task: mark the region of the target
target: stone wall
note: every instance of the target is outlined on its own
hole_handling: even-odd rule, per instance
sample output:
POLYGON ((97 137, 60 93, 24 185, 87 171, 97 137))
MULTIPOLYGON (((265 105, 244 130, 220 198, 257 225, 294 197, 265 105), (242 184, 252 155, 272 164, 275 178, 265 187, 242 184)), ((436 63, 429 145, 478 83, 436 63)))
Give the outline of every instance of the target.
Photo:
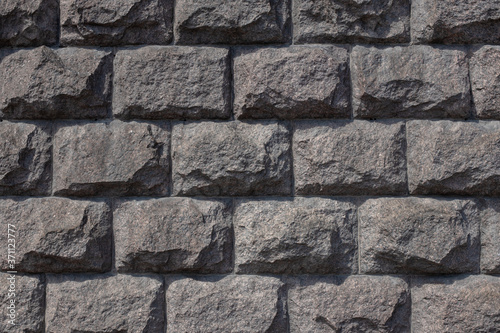
POLYGON ((0 215, 2 332, 92 333, 261 332, 407 332, 417 333, 500 332, 500 45, 500 0, 207 0, 1 0, 0 7, 0 215))

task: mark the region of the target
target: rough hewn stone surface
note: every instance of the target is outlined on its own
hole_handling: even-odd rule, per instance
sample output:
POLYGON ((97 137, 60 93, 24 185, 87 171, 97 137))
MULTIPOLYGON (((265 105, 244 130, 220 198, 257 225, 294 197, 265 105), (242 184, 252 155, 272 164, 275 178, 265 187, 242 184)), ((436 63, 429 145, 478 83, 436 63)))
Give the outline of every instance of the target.
POLYGON ((408 178, 410 193, 415 194, 446 194, 469 195, 500 195, 500 189, 500 128, 500 122, 466 122, 415 120, 407 123, 408 167, 408 178))
MULTIPOLYGON (((47 272, 102 272, 111 269, 112 243, 111 210, 105 202, 99 201, 83 201, 52 197, 46 198, 16 199, 12 198, 0 200, 0 219, 3 223, 0 226, 1 231, 0 240, 2 244, 7 244, 8 230, 8 223, 15 226, 16 249, 15 253, 16 263, 15 269, 19 271, 40 273, 47 272)), ((8 263, 6 250, 1 263, 2 270, 12 270, 8 263)))
POLYGON ((498 332, 500 325, 500 278, 481 275, 477 276, 450 278, 417 279, 412 282, 412 332, 444 333, 449 332, 498 332))
POLYGON ((0 75, 2 79, 0 83, 0 118, 20 119, 61 118, 101 118, 106 116, 109 100, 112 55, 109 51, 78 48, 67 48, 53 49, 43 46, 35 49, 19 50, 15 52, 8 50, 0 50, 0 75))
POLYGON ((172 38, 173 0, 121 0, 117 1, 79 0, 61 0, 60 8, 61 14, 61 45, 101 45, 106 46, 140 44, 169 44, 172 38))
POLYGON ((7 46, 28 46, 51 45, 56 44, 58 35, 58 0, 34 0, 30 1, 20 0, 5 0, 0 3, 0 47, 7 46))
POLYGON ((355 117, 364 118, 399 118, 403 117, 420 118, 467 118, 470 114, 471 109, 469 76, 466 54, 463 50, 447 49, 422 45, 418 46, 381 48, 357 46, 353 48, 351 59, 351 65, 353 88, 353 109, 355 117))
POLYGON ((466 200, 440 200, 428 198, 382 198, 368 200, 359 209, 360 232, 359 230, 360 272, 372 274, 444 274, 468 272, 479 272, 480 245, 479 238, 480 222, 478 209, 472 201, 466 200))
POLYGON ((163 282, 161 277, 119 275, 115 276, 99 275, 83 275, 77 276, 73 275, 49 275, 47 288, 46 323, 46 333, 66 333, 83 332, 87 333, 120 332, 164 333, 164 291, 163 282))
POLYGON ((236 272, 241 273, 266 273, 285 274, 318 273, 323 274, 332 273, 343 274, 357 272, 357 227, 356 206, 351 203, 323 198, 296 198, 292 199, 251 201, 253 200, 237 200, 234 215, 236 272))
POLYGON ((183 272, 224 273, 232 271, 232 252, 233 248, 230 206, 227 201, 197 200, 189 198, 167 198, 160 199, 125 201, 119 201, 115 204, 114 219, 114 231, 116 264, 118 271, 143 272, 183 272))
POLYGON ((278 278, 259 276, 236 276, 232 275, 224 277, 208 277, 203 279, 179 278, 170 282, 166 293, 167 307, 167 332, 172 333, 184 332, 201 333, 210 332, 214 333, 237 332, 243 333, 264 332, 286 332, 286 325, 284 305, 283 301, 284 285, 278 278))
POLYGON ((0 122, 0 195, 43 195, 50 194, 51 180, 51 160, 52 140, 50 134, 50 127, 45 123, 37 123, 39 124, 11 122, 0 122))
POLYGON ((500 244, 499 240, 500 234, 500 199, 491 199, 486 201, 482 211, 481 238, 481 272, 489 274, 500 274, 500 244))
POLYGON ((476 112, 478 118, 487 118, 500 119, 500 46, 483 46, 472 55, 470 62, 470 71, 472 90, 476 112))
POLYGON ((127 122, 113 121, 109 123, 64 123, 57 129, 54 139, 54 173, 53 192, 57 195, 91 196, 96 195, 168 195, 169 173, 170 167, 169 156, 170 131, 168 124, 161 123, 152 124, 140 122, 127 122))
POLYGON ((455 43, 459 44, 478 43, 500 43, 500 2, 497 0, 469 0, 465 1, 447 0, 412 0, 411 30, 412 41, 416 43, 441 43, 450 44, 455 43))
POLYGON ((356 121, 309 121, 297 122, 293 138, 295 185, 296 194, 353 195, 404 194, 406 190, 405 131, 404 123, 392 121, 385 122, 356 121))
POLYGON ((189 0, 177 0, 175 10, 175 43, 180 44, 234 44, 269 43, 280 43, 289 40, 289 29, 290 19, 289 0, 240 0, 229 2, 222 0, 205 1, 189 0))
POLYGON ((410 333, 410 298, 407 283, 399 278, 384 276, 351 276, 344 278, 327 278, 305 277, 295 280, 290 288, 288 301, 291 333, 313 332, 317 333, 344 332, 377 332, 410 333))
POLYGON ((356 0, 352 1, 338 0, 294 0, 294 40, 299 43, 330 42, 385 42, 390 43, 407 42, 410 38, 410 0, 356 0))
POLYGON ((345 48, 330 46, 317 46, 313 47, 293 46, 284 48, 259 48, 240 49, 236 54, 234 60, 234 84, 235 90, 234 107, 237 118, 308 118, 331 117, 350 118, 350 85, 348 60, 348 54, 345 48))
POLYGON ((203 118, 229 118, 231 107, 229 50, 224 48, 198 47, 160 47, 151 46, 138 49, 124 50, 118 52, 114 61, 114 79, 113 112, 116 117, 123 118, 146 118, 151 119, 174 118, 198 119, 203 118))
POLYGON ((272 121, 245 123, 237 121, 233 122, 206 122, 178 123, 174 125, 172 134, 173 186, 174 195, 205 195, 209 196, 230 195, 287 195, 291 193, 291 165, 290 132, 286 125, 280 122, 272 121))

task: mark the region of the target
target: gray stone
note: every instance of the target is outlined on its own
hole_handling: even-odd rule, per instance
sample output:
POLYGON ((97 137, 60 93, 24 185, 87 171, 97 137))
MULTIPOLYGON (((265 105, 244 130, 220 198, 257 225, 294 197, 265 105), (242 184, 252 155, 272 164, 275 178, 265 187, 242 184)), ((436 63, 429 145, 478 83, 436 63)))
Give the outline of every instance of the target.
POLYGON ((304 277, 293 281, 289 291, 288 298, 290 325, 290 333, 296 333, 309 332, 322 333, 339 332, 410 333, 410 296, 407 283, 399 278, 387 276, 350 276, 342 278, 330 278, 304 277))
POLYGON ((352 43, 361 42, 401 43, 410 41, 410 0, 404 0, 327 0, 294 0, 294 40, 299 43, 306 43, 317 42, 321 43, 342 42, 352 43))
POLYGON ((412 332, 440 333, 471 332, 498 332, 500 327, 500 278, 482 275, 451 278, 423 278, 415 279, 412 283, 412 332))
POLYGON ((166 294, 167 308, 167 332, 172 333, 188 332, 193 333, 203 333, 207 332, 216 333, 236 332, 240 333, 269 332, 287 332, 284 305, 284 285, 278 278, 259 276, 240 276, 230 275, 225 277, 187 278, 180 277, 169 282, 166 294))
POLYGON ((175 8, 175 20, 174 35, 176 44, 242 44, 265 43, 279 43, 288 41, 290 32, 290 9, 288 0, 239 0, 228 2, 224 0, 201 1, 193 0, 177 0, 175 8))
POLYGON ((205 122, 177 123, 173 128, 172 138, 173 182, 173 191, 175 195, 203 195, 212 196, 235 195, 287 195, 291 193, 291 161, 290 132, 285 124, 274 121, 266 121, 247 123, 235 121, 233 122, 205 122))
POLYGON ((197 200, 189 198, 166 198, 160 199, 125 201, 120 201, 115 204, 114 219, 114 232, 116 265, 119 272, 160 272, 164 273, 177 272, 226 273, 232 271, 232 254, 233 248, 231 218, 231 210, 227 201, 219 201, 197 200))
POLYGON ((332 273, 345 274, 357 272, 357 227, 356 206, 352 203, 323 198, 302 198, 298 197, 293 199, 252 201, 247 199, 237 201, 234 215, 236 272, 241 273, 310 274, 325 274, 332 273))
POLYGON ((500 274, 500 244, 499 240, 500 234, 500 199, 491 199, 486 201, 482 211, 481 228, 481 272, 489 274, 500 274))
POLYGON ((479 237, 480 220, 478 209, 472 201, 466 200, 440 200, 429 198, 384 198, 367 200, 359 209, 360 234, 359 232, 360 272, 372 274, 447 274, 469 272, 479 272, 480 244, 479 237))
POLYGON ((164 333, 164 290, 162 278, 154 276, 106 275, 58 275, 48 275, 46 302, 46 333, 66 333, 83 332, 87 333, 120 332, 164 333))
POLYGON ((294 153, 293 159, 296 193, 306 195, 354 195, 405 194, 407 190, 405 148, 405 127, 403 122, 389 121, 381 122, 356 121, 309 121, 297 122, 293 140, 294 153))
POLYGON ((410 193, 415 194, 445 194, 468 195, 500 195, 500 150, 500 122, 490 121, 466 122, 416 120, 407 122, 408 158, 408 178, 410 193))
POLYGON ((27 275, 0 273, 0 280, 4 286, 1 294, 0 292, 0 301, 2 305, 2 314, 0 324, 0 332, 17 333, 44 333, 44 317, 45 291, 44 278, 40 275, 27 275))
POLYGON ((411 34, 412 42, 417 43, 471 44, 482 43, 491 43, 495 44, 500 42, 500 0, 470 0, 465 1, 447 0, 412 0, 411 17, 411 34))
POLYGON ((500 119, 500 46, 483 46, 472 55, 470 62, 470 76, 477 118, 487 118, 500 119))
POLYGON ((316 46, 312 47, 296 46, 291 46, 283 48, 240 49, 234 59, 234 84, 235 90, 234 107, 237 118, 316 118, 325 117, 350 118, 350 81, 349 77, 348 54, 345 48, 330 46, 316 46))
POLYGON ((87 0, 61 0, 60 8, 61 34, 61 45, 96 45, 105 46, 143 44, 169 44, 172 38, 173 0, 118 0, 111 1, 87 0))
POLYGON ((51 157, 52 145, 49 126, 45 123, 34 124, 2 121, 0 124, 0 195, 45 195, 50 194, 51 182, 51 157))
POLYGON ((114 61, 114 78, 113 111, 114 115, 119 118, 137 118, 158 119, 173 118, 190 119, 213 118, 229 118, 231 111, 230 66, 229 50, 225 48, 199 47, 179 47, 173 46, 167 47, 149 46, 137 49, 119 51, 114 61))
MULTIPOLYGON (((1 244, 8 244, 8 224, 15 237, 15 253, 16 261, 14 269, 18 271, 39 273, 84 272, 103 272, 111 269, 112 241, 111 210, 105 202, 70 200, 71 199, 50 197, 50 198, 13 199, 9 198, 0 200, 0 220, 5 222, 0 225, 1 232, 0 238, 1 244)), ((6 251, 2 256, 2 270, 11 270, 6 251)))
POLYGON ((471 101, 468 68, 466 53, 462 50, 456 50, 417 45, 417 46, 383 48, 354 46, 351 58, 351 65, 353 89, 353 110, 355 117, 362 118, 467 118, 471 112, 471 101))
POLYGON ((170 163, 169 158, 170 130, 168 124, 164 123, 151 124, 140 122, 127 122, 113 121, 109 123, 62 123, 56 132, 54 140, 54 173, 53 192, 57 195, 90 196, 97 195, 167 195, 168 191, 170 163))
POLYGON ((59 6, 57 0, 34 0, 30 1, 22 0, 5 0, 0 2, 0 47, 9 46, 29 46, 52 45, 57 43, 58 33, 58 16, 59 6))

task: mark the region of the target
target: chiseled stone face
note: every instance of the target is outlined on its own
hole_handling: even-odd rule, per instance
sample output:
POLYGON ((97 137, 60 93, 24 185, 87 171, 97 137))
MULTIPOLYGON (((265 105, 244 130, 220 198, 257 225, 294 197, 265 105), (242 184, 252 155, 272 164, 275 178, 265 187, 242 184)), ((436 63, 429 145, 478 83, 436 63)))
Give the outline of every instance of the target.
POLYGON ((478 210, 474 202, 467 200, 440 200, 429 198, 382 198, 367 200, 359 209, 360 233, 360 272, 371 274, 447 274, 479 271, 479 228, 480 223, 478 210))
POLYGON ((470 62, 470 71, 472 90, 477 117, 484 119, 500 119, 500 46, 483 46, 472 55, 470 62))
POLYGON ((236 272, 250 274, 256 273, 293 274, 316 273, 323 274, 334 273, 345 274, 357 272, 357 227, 356 206, 352 203, 323 198, 297 198, 292 199, 255 201, 246 199, 236 201, 233 221, 235 230, 236 272))
POLYGON ((350 118, 350 85, 348 60, 348 54, 345 48, 330 46, 315 46, 311 47, 297 46, 290 46, 285 48, 246 48, 238 50, 234 59, 235 114, 239 119, 246 118, 314 118, 327 117, 350 118))
POLYGON ((215 333, 238 332, 243 333, 266 332, 286 332, 286 322, 283 296, 284 292, 284 285, 278 278, 261 276, 244 276, 230 275, 225 277, 214 276, 203 278, 197 278, 181 277, 167 282, 168 288, 166 293, 167 309, 167 332, 172 333, 201 333, 210 332, 215 333))
POLYGON ((482 210, 481 227, 481 272, 488 274, 500 274, 500 243, 499 239, 500 235, 500 199, 487 199, 482 210))

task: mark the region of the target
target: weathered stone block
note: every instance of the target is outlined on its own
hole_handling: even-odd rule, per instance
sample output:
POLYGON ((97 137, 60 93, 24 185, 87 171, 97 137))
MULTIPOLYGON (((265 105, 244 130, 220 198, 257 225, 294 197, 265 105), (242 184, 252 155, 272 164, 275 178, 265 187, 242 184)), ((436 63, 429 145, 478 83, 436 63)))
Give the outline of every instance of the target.
POLYGON ((358 195, 403 194, 407 192, 406 175, 405 144, 405 123, 392 121, 381 122, 356 121, 311 121, 297 122, 293 139, 294 155, 295 188, 297 194, 312 195, 358 195))
POLYGON ((287 332, 283 299, 284 285, 278 278, 259 276, 239 276, 231 275, 226 277, 188 278, 178 278, 170 282, 166 293, 167 309, 167 332, 172 333, 184 332, 199 333, 210 332, 214 333, 237 332, 243 333, 264 332, 287 332))
POLYGON ((7 0, 0 3, 0 47, 9 46, 29 46, 52 45, 57 43, 58 31, 58 19, 59 5, 57 0, 36 0, 32 1, 18 0, 7 0))
POLYGON ((46 300, 46 333, 70 333, 83 331, 87 333, 114 332, 137 332, 164 333, 164 290, 162 278, 158 277, 119 275, 112 276, 104 275, 95 276, 91 275, 70 276, 60 275, 49 275, 48 280, 46 300))
POLYGON ((500 232, 500 199, 491 199, 486 201, 482 210, 481 227, 481 272, 489 274, 500 274, 500 244, 499 240, 500 232))
POLYGON ((415 279, 412 284, 412 332, 444 333, 461 332, 497 332, 500 325, 500 278, 482 275, 473 275, 467 277, 445 278, 423 278, 415 279))
POLYGON ((483 46, 472 55, 470 62, 470 71, 472 90, 477 118, 487 118, 500 119, 500 46, 483 46))
POLYGON ((300 43, 361 42, 401 43, 410 41, 410 0, 395 1, 389 0, 365 0, 361 1, 329 0, 294 0, 294 40, 300 43))
POLYGON ((467 118, 471 112, 471 102, 468 66, 466 54, 463 50, 438 48, 427 46, 418 46, 382 48, 355 46, 351 56, 351 65, 353 88, 353 109, 355 117, 362 118, 399 118, 403 117, 418 118, 467 118))
MULTIPOLYGON (((111 269, 112 242, 111 212, 108 204, 101 202, 72 200, 64 198, 49 197, 51 198, 9 199, 0 200, 0 219, 3 223, 0 226, 1 231, 0 240, 3 244, 8 244, 8 224, 15 237, 16 260, 15 271, 42 273, 52 272, 56 273, 65 272, 102 272, 111 269)), ((8 262, 7 251, 1 256, 2 260, 1 264, 2 270, 12 270, 8 262)))
POLYGON ((175 195, 204 195, 211 196, 234 195, 287 195, 291 193, 291 165, 290 132, 285 124, 273 121, 246 123, 236 121, 232 122, 207 122, 177 123, 173 128, 172 138, 173 182, 173 191, 175 195))
POLYGON ((479 272, 480 244, 479 238, 480 222, 479 213, 475 204, 469 200, 440 200, 428 198, 383 198, 367 200, 359 209, 360 235, 360 273, 377 274, 447 274, 467 272, 479 272))
POLYGON ((54 142, 54 175, 53 192, 57 195, 89 196, 96 195, 167 195, 169 179, 168 175, 170 168, 169 156, 170 130, 168 124, 162 123, 151 124, 140 122, 127 122, 113 121, 109 123, 89 123, 85 124, 71 123, 62 124, 56 132, 54 142))
POLYGON ((290 9, 288 0, 240 0, 229 2, 222 0, 214 0, 209 2, 193 0, 177 0, 175 10, 175 43, 180 44, 241 44, 264 43, 279 43, 288 41, 290 32, 290 9))
POLYGON ((302 198, 298 197, 290 200, 263 200, 259 201, 243 200, 237 201, 234 214, 236 271, 239 273, 312 274, 318 273, 323 274, 334 273, 345 274, 357 272, 357 227, 356 206, 352 203, 323 198, 302 198))
POLYGON ((229 50, 224 48, 198 47, 161 47, 149 46, 137 49, 119 51, 114 61, 114 79, 113 112, 116 117, 123 118, 139 118, 156 119, 173 118, 190 119, 213 118, 229 118, 231 111, 230 70, 229 50))
POLYGON ((233 248, 231 218, 231 210, 227 201, 219 201, 197 200, 189 198, 167 198, 148 200, 120 201, 115 204, 114 219, 114 231, 116 264, 118 271, 127 272, 189 272, 212 273, 226 273, 232 271, 232 254, 233 248))
POLYGON ((343 332, 373 332, 410 333, 410 297, 407 283, 400 278, 385 276, 350 276, 345 278, 324 278, 306 277, 293 281, 289 291, 288 301, 291 333, 314 332, 318 333, 343 332))
POLYGON ((329 117, 350 118, 350 85, 348 55, 346 48, 331 46, 316 46, 312 47, 296 46, 291 46, 284 48, 239 49, 234 59, 234 80, 235 94, 234 105, 236 116, 240 118, 310 118, 329 117))
POLYGON ((74 0, 61 0, 60 8, 61 14, 61 45, 99 45, 104 46, 146 44, 169 44, 172 38, 173 0, 132 0, 104 1, 92 0, 88 1, 74 0))
POLYGON ((500 122, 464 122, 416 120, 407 122, 408 158, 408 178, 410 193, 415 194, 445 194, 468 195, 500 195, 500 162, 500 122))
POLYGON ((0 195, 45 195, 50 194, 51 180, 51 159, 52 141, 48 124, 44 123, 32 124, 34 123, 27 123, 9 122, 5 121, 0 123, 0 195))

